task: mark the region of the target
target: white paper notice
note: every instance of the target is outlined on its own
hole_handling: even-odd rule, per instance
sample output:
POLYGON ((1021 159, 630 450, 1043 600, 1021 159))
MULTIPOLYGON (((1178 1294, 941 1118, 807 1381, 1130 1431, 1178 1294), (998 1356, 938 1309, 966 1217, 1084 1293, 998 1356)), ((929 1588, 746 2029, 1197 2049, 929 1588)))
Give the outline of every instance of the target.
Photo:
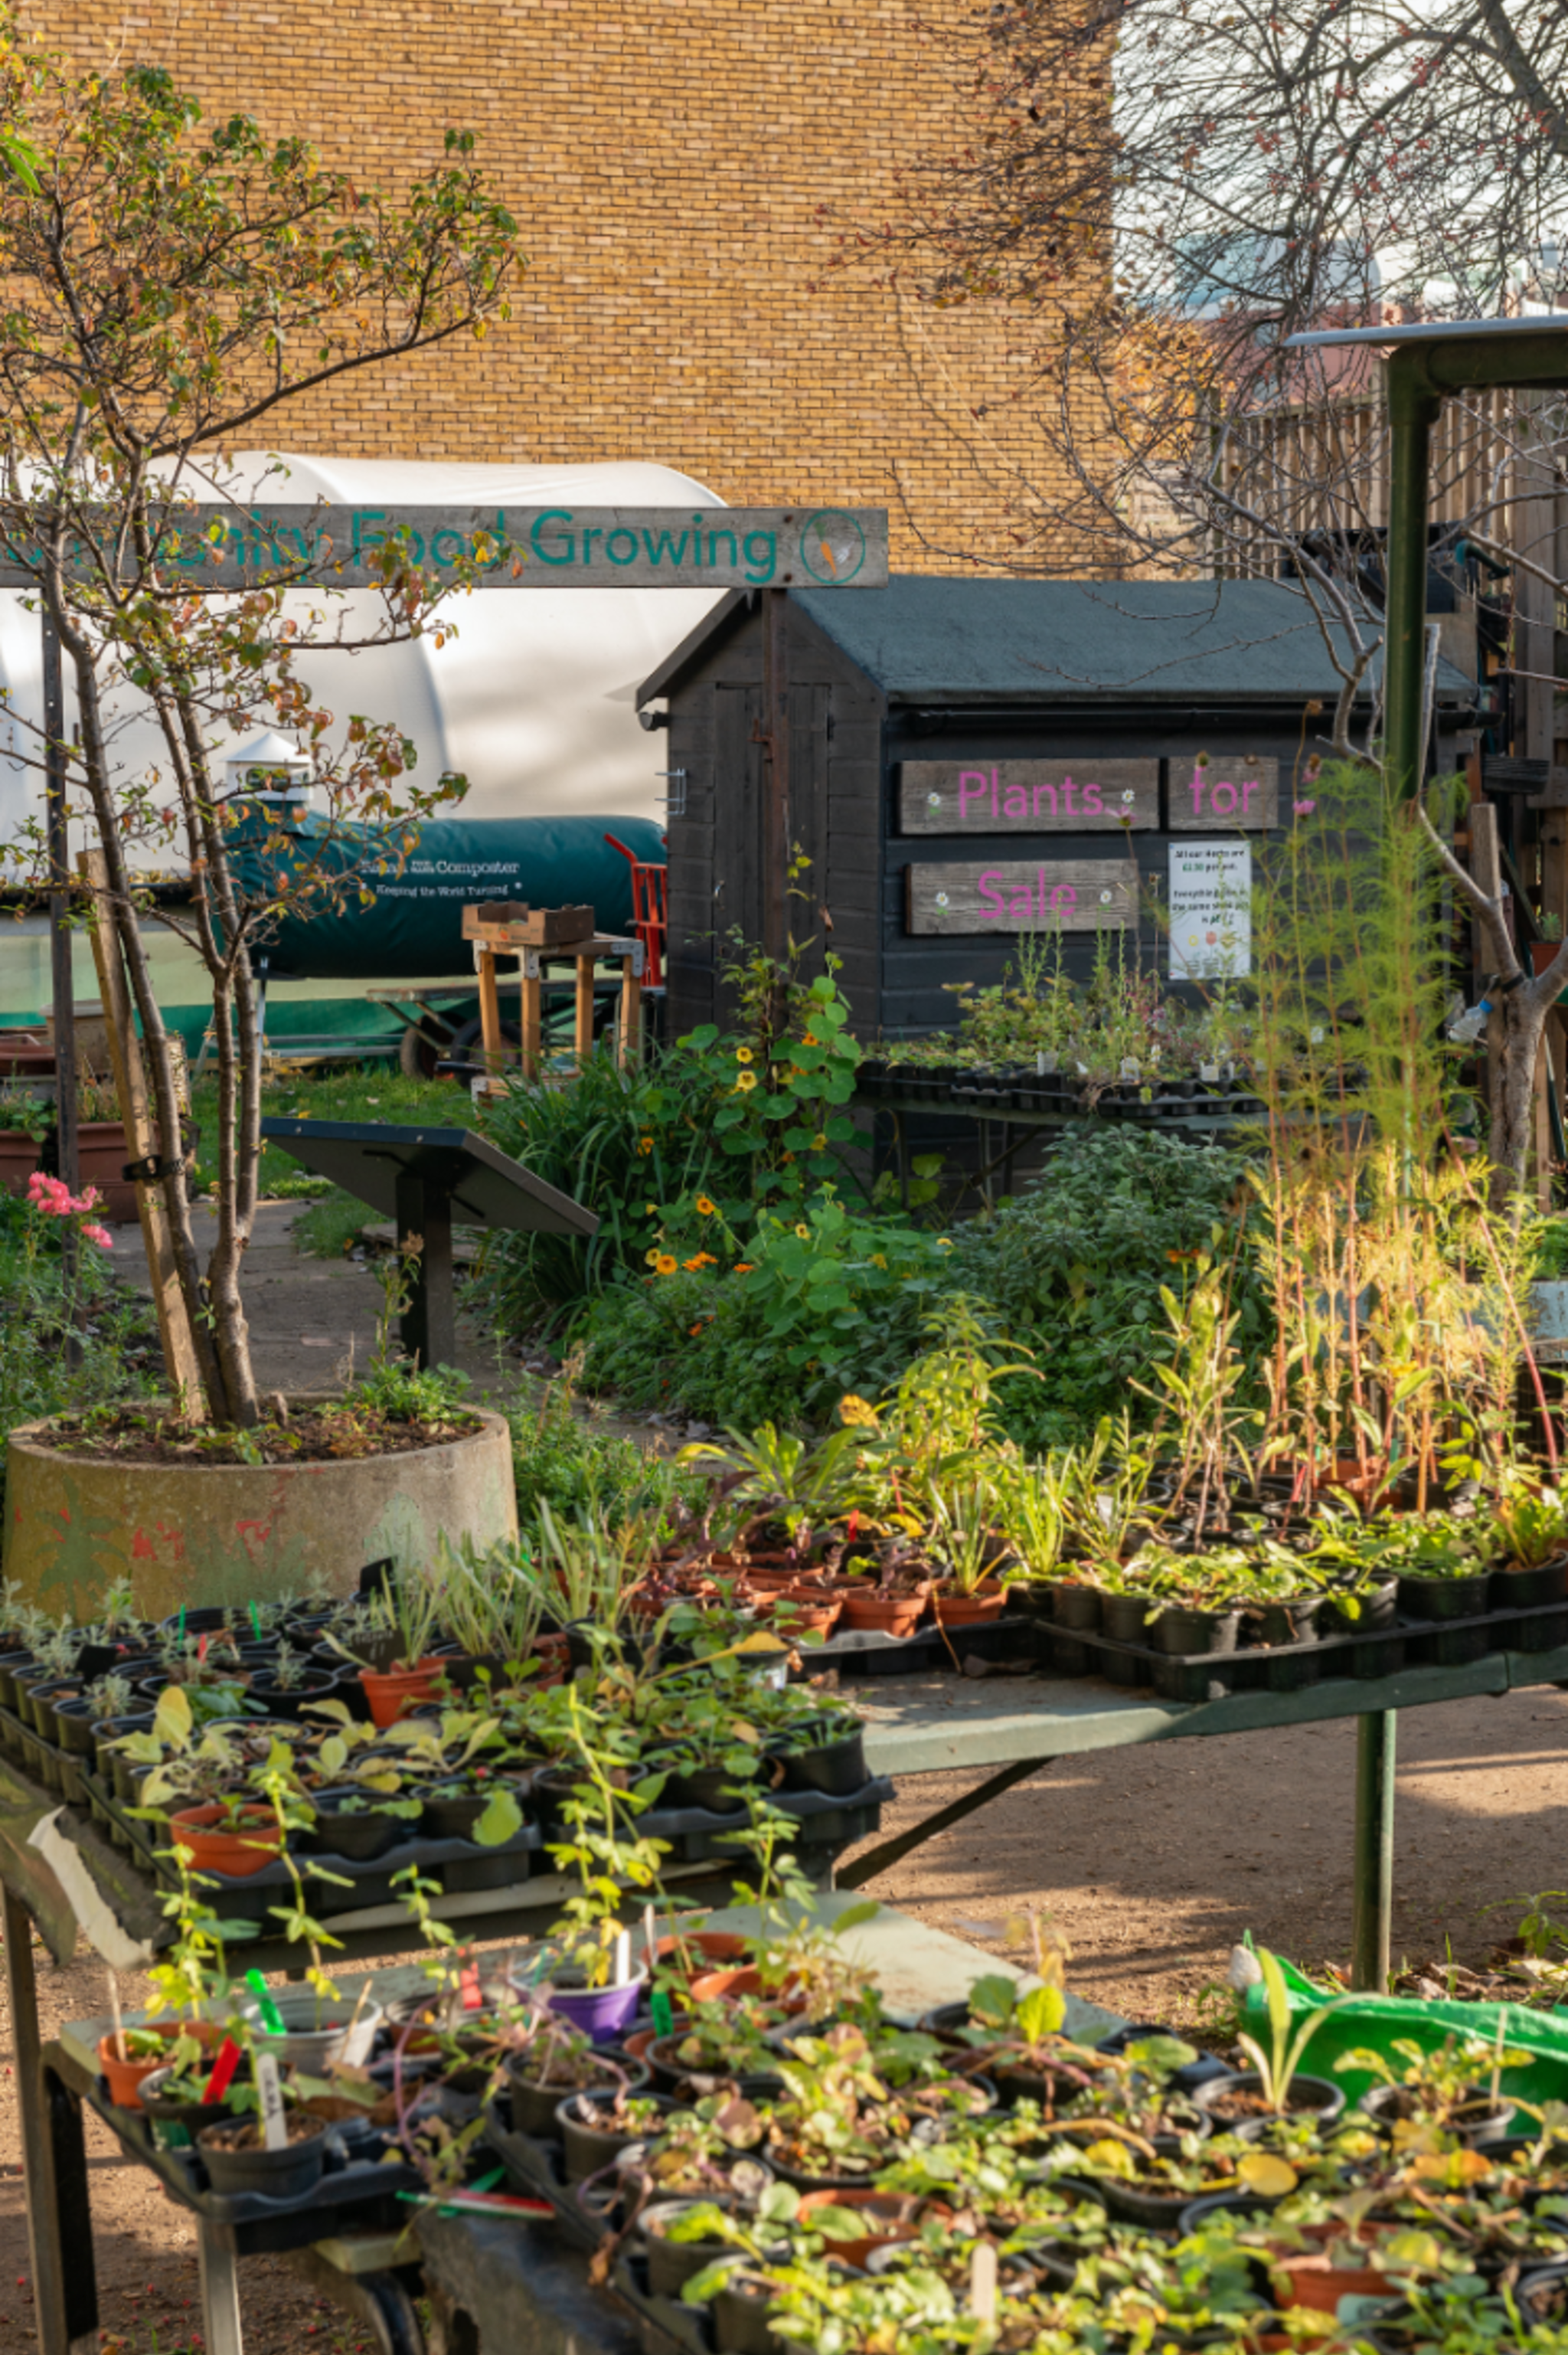
POLYGON ((1171 979, 1228 978, 1247 975, 1251 970, 1251 914, 1252 856, 1249 845, 1232 842, 1171 841, 1169 855, 1170 971, 1171 979))

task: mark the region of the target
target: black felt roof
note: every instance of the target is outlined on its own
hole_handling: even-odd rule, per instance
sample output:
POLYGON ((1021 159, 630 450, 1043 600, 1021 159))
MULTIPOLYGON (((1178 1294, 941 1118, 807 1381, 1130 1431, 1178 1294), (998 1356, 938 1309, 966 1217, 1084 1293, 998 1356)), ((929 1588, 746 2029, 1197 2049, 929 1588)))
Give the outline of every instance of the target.
MULTIPOLYGON (((801 609, 894 701, 1022 702, 1114 698, 1119 703, 1192 699, 1267 703, 1338 694, 1340 682, 1311 605, 1289 584, 1269 581, 1124 582, 996 580, 946 576, 895 576, 884 590, 791 591, 801 609)), ((668 692, 715 632, 731 626, 742 605, 739 595, 719 607, 641 688, 640 700, 668 692)), ((1475 689, 1461 671, 1445 660, 1439 665, 1439 699, 1469 705, 1475 689)), ((1364 691, 1373 692, 1380 666, 1373 661, 1364 691)))

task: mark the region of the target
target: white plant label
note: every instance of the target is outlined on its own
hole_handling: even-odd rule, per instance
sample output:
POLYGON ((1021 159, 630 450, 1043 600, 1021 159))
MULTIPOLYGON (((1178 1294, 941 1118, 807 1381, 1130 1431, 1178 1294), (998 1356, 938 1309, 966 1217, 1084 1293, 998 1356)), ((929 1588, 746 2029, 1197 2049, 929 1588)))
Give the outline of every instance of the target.
POLYGON ((276 2057, 264 2051, 257 2051, 254 2065, 266 2148, 270 2150, 281 2150, 287 2147, 287 2129, 281 2080, 276 2057))

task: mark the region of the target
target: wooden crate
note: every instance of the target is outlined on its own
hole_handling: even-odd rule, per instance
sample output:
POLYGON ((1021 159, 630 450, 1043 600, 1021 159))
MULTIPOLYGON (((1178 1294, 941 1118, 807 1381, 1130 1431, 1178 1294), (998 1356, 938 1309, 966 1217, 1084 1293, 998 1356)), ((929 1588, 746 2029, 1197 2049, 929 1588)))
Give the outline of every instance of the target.
POLYGON ((514 902, 495 902, 463 909, 463 937, 504 948, 569 946, 593 935, 596 930, 595 911, 591 906, 544 909, 514 902))

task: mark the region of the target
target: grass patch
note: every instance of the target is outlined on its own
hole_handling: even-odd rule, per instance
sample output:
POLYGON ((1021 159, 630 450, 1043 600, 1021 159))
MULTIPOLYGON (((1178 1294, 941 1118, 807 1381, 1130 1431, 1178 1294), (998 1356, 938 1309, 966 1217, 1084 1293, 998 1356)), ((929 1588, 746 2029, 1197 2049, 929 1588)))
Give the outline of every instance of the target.
MULTIPOLYGON (((464 1091, 454 1082, 410 1079, 382 1065, 333 1067, 320 1076, 275 1075, 263 1082, 262 1116, 410 1124, 429 1124, 467 1126, 471 1109, 464 1091)), ((334 1239, 319 1242, 301 1237, 302 1246, 323 1257, 341 1255, 349 1211, 358 1224, 376 1213, 303 1169, 301 1164, 275 1143, 263 1142, 258 1188, 263 1199, 311 1199, 312 1234, 334 1239), (335 1224, 323 1214, 338 1212, 335 1224)), ((196 1173, 199 1191, 207 1192, 216 1177, 217 1080, 208 1077, 192 1086, 193 1114, 200 1130, 196 1173)))

